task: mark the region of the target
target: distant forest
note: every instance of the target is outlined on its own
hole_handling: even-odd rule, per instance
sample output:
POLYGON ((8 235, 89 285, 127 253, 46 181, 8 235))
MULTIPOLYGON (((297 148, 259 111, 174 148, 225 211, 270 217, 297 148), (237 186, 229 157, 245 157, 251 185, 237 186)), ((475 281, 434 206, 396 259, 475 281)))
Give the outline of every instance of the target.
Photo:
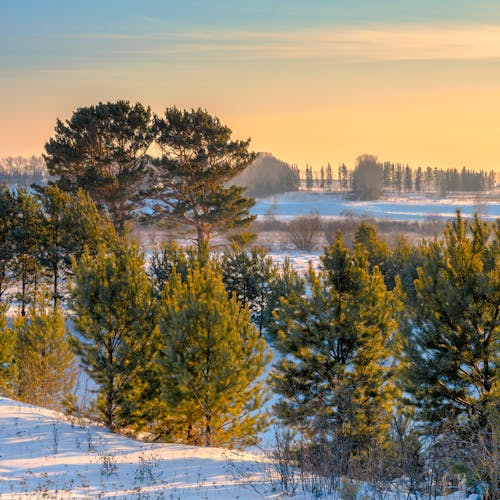
MULTIPOLYGON (((415 168, 399 163, 385 162, 376 164, 381 173, 382 191, 388 193, 421 192, 447 193, 458 192, 480 192, 493 191, 495 187, 496 175, 494 170, 487 171, 483 170, 477 171, 468 169, 464 167, 460 170, 455 168, 451 169, 440 169, 436 167, 415 168)), ((329 163, 326 168, 322 166, 319 172, 314 172, 311 166, 306 166, 305 175, 301 180, 301 188, 308 190, 345 191, 353 191, 355 187, 355 168, 351 170, 342 162, 334 173, 329 163)))
POLYGON ((232 180, 232 184, 246 187, 245 195, 252 197, 264 197, 285 192, 296 191, 300 190, 300 172, 297 166, 287 164, 268 153, 261 153, 254 162, 232 180))
POLYGON ((19 156, 15 157, 9 156, 0 159, 0 185, 4 183, 14 186, 23 187, 28 187, 32 184, 45 184, 49 178, 45 162, 42 156, 32 156, 27 158, 19 156))
MULTIPOLYGON (((298 166, 289 164, 278 159, 269 153, 261 153, 251 165, 232 180, 232 184, 246 187, 246 195, 250 197, 264 197, 286 192, 305 190, 336 192, 351 192, 355 190, 355 177, 356 167, 350 170, 343 162, 334 170, 330 164, 314 172, 312 166, 306 165, 305 172, 299 170, 298 166)), ((444 194, 458 192, 493 192, 496 184, 496 174, 494 170, 473 170, 465 168, 460 169, 440 169, 436 167, 416 168, 400 163, 380 162, 376 164, 382 175, 381 191, 385 193, 398 193, 423 192, 444 194)), ((33 184, 46 184, 49 177, 43 156, 20 157, 22 156, 0 158, 0 184, 5 183, 12 186, 27 187, 33 184)))

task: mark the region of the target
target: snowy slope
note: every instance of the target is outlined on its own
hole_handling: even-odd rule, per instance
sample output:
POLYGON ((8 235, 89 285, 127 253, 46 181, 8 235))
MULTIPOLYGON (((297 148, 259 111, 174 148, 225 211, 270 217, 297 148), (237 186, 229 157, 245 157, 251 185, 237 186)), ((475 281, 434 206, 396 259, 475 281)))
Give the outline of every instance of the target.
POLYGON ((0 498, 162 498, 183 499, 274 498, 265 460, 254 455, 221 449, 190 447, 172 444, 150 444, 138 442, 109 432, 98 426, 72 422, 59 413, 13 401, 5 398, 0 398, 0 498))
MULTIPOLYGON (((0 397, 0 499, 44 498, 59 499, 73 498, 78 499, 110 498, 131 499, 276 499, 284 496, 275 469, 263 456, 221 449, 196 447, 172 444, 151 444, 139 442, 109 432, 103 428, 88 422, 70 420, 62 414, 0 397)), ((310 500, 316 497, 311 493, 305 493, 299 486, 295 492, 294 500, 310 500)), ((390 500, 408 498, 406 492, 383 492, 383 498, 390 500)), ((366 485, 361 488, 363 498, 380 498, 381 492, 375 493, 366 485)), ((467 496, 458 492, 445 500, 462 500, 467 496)), ((337 495, 327 498, 338 500, 337 495)))

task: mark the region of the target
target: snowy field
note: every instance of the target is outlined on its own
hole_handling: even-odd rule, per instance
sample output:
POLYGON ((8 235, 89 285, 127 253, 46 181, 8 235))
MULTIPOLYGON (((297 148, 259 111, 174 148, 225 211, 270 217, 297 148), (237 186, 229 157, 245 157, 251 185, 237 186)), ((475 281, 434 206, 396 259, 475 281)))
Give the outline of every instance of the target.
POLYGON ((336 193, 302 192, 292 192, 257 200, 251 212, 259 217, 272 216, 284 220, 300 215, 318 214, 326 218, 334 218, 349 215, 360 217, 369 217, 390 220, 401 220, 414 221, 439 218, 440 219, 449 219, 454 217, 457 209, 460 209, 464 216, 472 216, 475 212, 479 212, 483 218, 491 220, 500 217, 500 202, 471 197, 465 198, 448 198, 438 199, 428 198, 422 195, 411 195, 395 198, 361 202, 345 200, 336 193))

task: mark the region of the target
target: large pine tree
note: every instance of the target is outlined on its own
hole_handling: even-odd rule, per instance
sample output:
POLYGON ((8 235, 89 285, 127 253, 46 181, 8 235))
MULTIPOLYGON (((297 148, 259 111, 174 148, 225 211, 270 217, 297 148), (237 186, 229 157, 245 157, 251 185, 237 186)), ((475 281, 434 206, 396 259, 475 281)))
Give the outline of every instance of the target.
POLYGON ((165 432, 171 437, 189 443, 210 446, 241 446, 257 442, 257 432, 262 429, 265 420, 259 413, 261 401, 262 382, 257 379, 262 375, 267 360, 265 342, 251 323, 248 307, 241 309, 235 297, 229 298, 220 277, 209 264, 201 267, 196 265, 189 272, 185 281, 176 273, 167 285, 161 309, 160 327, 163 347, 158 358, 163 389, 162 395, 166 410, 165 432))
POLYGON ((176 225, 181 229, 188 227, 190 231, 194 231, 197 244, 201 250, 206 245, 215 231, 224 231, 246 224, 255 218, 248 213, 255 200, 243 196, 244 188, 236 186, 228 186, 227 182, 247 167, 255 158, 255 154, 248 150, 250 141, 235 141, 231 139, 231 130, 220 122, 218 118, 201 109, 186 111, 182 111, 174 107, 166 109, 164 117, 157 122, 159 130, 157 144, 162 152, 162 156, 151 170, 150 186, 148 196, 152 203, 152 209, 155 217, 176 225))
POLYGON ((118 230, 122 231, 138 205, 138 196, 145 179, 145 170, 149 159, 147 153, 155 138, 154 117, 150 109, 139 103, 133 105, 126 101, 120 100, 79 108, 73 114, 70 119, 65 121, 57 120, 54 137, 46 143, 44 157, 50 174, 57 177, 57 183, 63 190, 74 192, 81 188, 89 192, 98 206, 106 211, 118 230))

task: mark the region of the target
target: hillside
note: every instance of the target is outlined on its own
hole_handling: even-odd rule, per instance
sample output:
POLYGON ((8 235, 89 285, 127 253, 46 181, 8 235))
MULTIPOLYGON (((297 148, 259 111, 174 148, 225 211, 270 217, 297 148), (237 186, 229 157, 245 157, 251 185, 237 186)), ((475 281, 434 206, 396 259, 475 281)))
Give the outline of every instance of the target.
MULTIPOLYGON (((41 498, 64 499, 68 498, 173 499, 270 499, 282 497, 277 469, 261 455, 215 448, 192 447, 174 444, 154 444, 136 441, 110 432, 99 426, 87 421, 72 419, 53 411, 0 397, 0 499, 41 498)), ((297 500, 314 499, 313 493, 304 493, 298 488, 293 498, 297 500)), ((384 492, 384 498, 394 500, 407 497, 407 493, 384 492)), ((375 498, 375 493, 363 486, 360 491, 367 498, 375 498)), ((463 493, 457 492, 446 500, 458 500, 466 498, 463 493)))
POLYGON ((189 447, 175 444, 152 444, 135 441, 109 432, 101 427, 87 423, 72 421, 56 412, 0 397, 0 498, 163 498, 182 499, 269 498, 273 496, 265 471, 266 465, 257 456, 223 449, 189 447))

